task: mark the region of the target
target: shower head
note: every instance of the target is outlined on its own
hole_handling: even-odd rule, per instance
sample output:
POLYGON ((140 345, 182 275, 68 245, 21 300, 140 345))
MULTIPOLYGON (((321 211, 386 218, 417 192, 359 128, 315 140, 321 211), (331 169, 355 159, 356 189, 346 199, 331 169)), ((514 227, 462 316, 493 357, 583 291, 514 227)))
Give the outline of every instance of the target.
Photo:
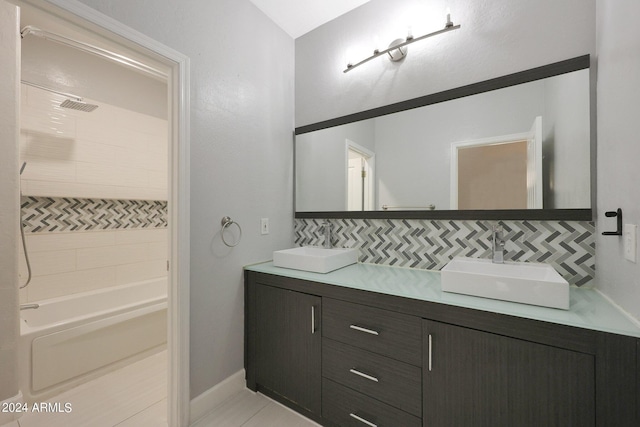
POLYGON ((23 175, 22 174, 26 166, 26 162, 23 162, 23 163, 20 169, 19 174, 19 175, 23 175))
POLYGON ((97 108, 99 106, 94 104, 89 104, 83 101, 83 98, 73 94, 63 92, 44 86, 30 82, 25 80, 21 80, 21 83, 40 89, 66 97, 67 99, 60 104, 60 107, 82 111, 87 112, 91 112, 97 108))
POLYGON ((94 104, 89 104, 80 100, 73 100, 67 99, 60 104, 61 107, 76 110, 87 112, 92 112, 99 106, 94 104))

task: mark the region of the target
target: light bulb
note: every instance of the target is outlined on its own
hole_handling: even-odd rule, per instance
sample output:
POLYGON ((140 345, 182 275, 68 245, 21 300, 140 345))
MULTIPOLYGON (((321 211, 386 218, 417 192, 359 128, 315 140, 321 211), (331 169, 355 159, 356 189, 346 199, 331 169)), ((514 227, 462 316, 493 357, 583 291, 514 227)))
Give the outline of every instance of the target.
POLYGON ((414 38, 413 34, 412 27, 410 24, 407 28, 407 35, 406 40, 412 40, 414 38))
POLYGON ((352 58, 353 60, 353 50, 350 48, 349 47, 346 51, 345 56, 345 61, 347 64, 347 68, 348 68, 353 65, 352 58))

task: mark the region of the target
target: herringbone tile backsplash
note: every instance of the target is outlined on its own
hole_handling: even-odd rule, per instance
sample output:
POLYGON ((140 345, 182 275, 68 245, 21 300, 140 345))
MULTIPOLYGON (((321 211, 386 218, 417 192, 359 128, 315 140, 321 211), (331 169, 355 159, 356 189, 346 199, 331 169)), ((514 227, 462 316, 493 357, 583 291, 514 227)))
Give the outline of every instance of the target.
MULTIPOLYGON (((595 226, 593 222, 583 221, 473 221, 451 220, 399 220, 377 219, 332 219, 333 229, 333 245, 339 247, 360 247, 360 262, 426 269, 439 270, 451 259, 459 256, 483 258, 491 258, 491 226, 498 223, 503 226, 505 233, 505 260, 550 263, 571 284, 592 286, 595 273, 595 226)), ((323 244, 323 235, 320 228, 324 219, 295 219, 295 244, 302 246, 323 244)))
POLYGON ((22 207, 22 218, 25 231, 33 233, 44 232, 79 231, 125 229, 152 228, 167 228, 167 201, 97 199, 61 197, 45 197, 23 196, 21 201, 22 207))

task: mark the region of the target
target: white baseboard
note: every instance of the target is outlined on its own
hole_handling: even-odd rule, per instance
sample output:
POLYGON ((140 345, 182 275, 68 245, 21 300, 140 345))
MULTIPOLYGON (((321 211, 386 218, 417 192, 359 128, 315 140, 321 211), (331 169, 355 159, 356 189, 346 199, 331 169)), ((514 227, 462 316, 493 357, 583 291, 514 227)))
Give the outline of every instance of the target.
POLYGON ((199 395, 190 401, 190 425, 210 412, 234 394, 246 388, 245 377, 245 370, 243 369, 224 380, 208 390, 199 395))
MULTIPOLYGON (((22 416, 22 412, 4 412, 0 411, 0 426, 11 423, 16 420, 22 416)), ((0 409, 5 407, 6 404, 20 404, 24 403, 22 394, 20 390, 17 395, 10 398, 4 400, 0 402, 0 409)))

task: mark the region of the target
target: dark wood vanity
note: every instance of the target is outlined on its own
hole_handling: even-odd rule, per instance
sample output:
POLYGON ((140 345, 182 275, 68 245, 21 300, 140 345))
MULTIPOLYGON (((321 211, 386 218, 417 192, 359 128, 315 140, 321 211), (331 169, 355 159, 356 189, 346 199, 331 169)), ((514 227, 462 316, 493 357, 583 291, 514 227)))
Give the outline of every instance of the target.
POLYGON ((640 426, 640 340, 635 337, 377 292, 268 273, 247 269, 245 273, 245 363, 247 387, 270 397, 325 426, 425 426, 581 426, 640 426))

